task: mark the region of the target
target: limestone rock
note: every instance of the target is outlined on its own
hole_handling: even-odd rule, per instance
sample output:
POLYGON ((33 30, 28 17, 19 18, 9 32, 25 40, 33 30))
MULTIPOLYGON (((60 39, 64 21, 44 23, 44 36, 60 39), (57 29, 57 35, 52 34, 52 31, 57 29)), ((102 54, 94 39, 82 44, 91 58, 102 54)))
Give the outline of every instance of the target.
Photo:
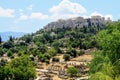
POLYGON ((57 28, 61 28, 65 27, 63 28, 70 27, 83 27, 94 26, 101 27, 105 27, 106 25, 107 19, 106 21, 104 17, 96 16, 91 16, 93 17, 89 18, 86 19, 82 17, 73 18, 65 20, 61 19, 55 22, 52 22, 43 27, 48 30, 49 30, 57 28))

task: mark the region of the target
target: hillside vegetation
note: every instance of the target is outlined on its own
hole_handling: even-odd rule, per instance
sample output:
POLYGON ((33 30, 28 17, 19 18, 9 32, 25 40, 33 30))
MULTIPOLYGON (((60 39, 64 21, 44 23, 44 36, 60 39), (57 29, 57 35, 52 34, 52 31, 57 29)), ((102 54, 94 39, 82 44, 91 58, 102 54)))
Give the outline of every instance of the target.
MULTIPOLYGON (((35 62, 36 58, 40 61, 49 64, 50 59, 53 58, 53 61, 58 62, 60 60, 54 57, 55 56, 58 54, 64 54, 64 60, 67 61, 71 59, 81 55, 84 54, 84 50, 86 50, 92 48, 97 48, 101 50, 97 52, 96 51, 95 60, 94 58, 90 65, 90 73, 93 74, 99 74, 98 71, 100 72, 101 75, 103 75, 101 72, 102 68, 101 66, 105 67, 106 70, 110 70, 104 66, 106 66, 110 67, 111 70, 111 64, 113 67, 113 63, 116 67, 118 58, 119 60, 119 54, 115 54, 115 56, 114 53, 118 53, 117 52, 113 52, 111 51, 115 51, 117 47, 117 40, 120 39, 116 36, 119 36, 119 31, 120 30, 116 29, 120 27, 115 27, 115 29, 112 27, 107 27, 107 21, 106 21, 102 18, 98 17, 96 18, 86 19, 84 20, 88 22, 86 23, 90 23, 92 24, 87 24, 87 26, 84 26, 82 22, 81 24, 81 19, 75 20, 77 21, 73 20, 73 22, 77 22, 78 25, 76 26, 73 25, 73 27, 66 25, 60 27, 56 24, 55 26, 54 24, 54 28, 50 27, 48 28, 46 27, 40 30, 35 33, 31 34, 27 34, 20 38, 16 39, 15 39, 12 37, 11 36, 7 42, 2 42, 1 40, 3 39, 0 39, 0 61, 1 59, 0 66, 1 64, 0 71, 0 79, 4 80, 10 78, 8 79, 27 80, 31 78, 33 78, 34 80, 36 74, 34 68, 34 67, 36 64, 35 62), (25 64, 29 64, 27 65, 24 71, 23 67, 25 67, 24 63, 21 63, 25 61, 25 64), (114 43, 114 39, 115 40, 115 44, 112 45, 111 43, 114 43), (96 39, 96 35, 98 34, 97 41, 96 39), (113 55, 106 56, 112 53, 113 53, 113 55), (94 65, 98 66, 97 65, 99 66, 94 68, 94 65), (100 33, 101 30, 106 30, 101 32, 100 33), (18 78, 22 76, 24 78, 18 78), (16 61, 15 64, 14 66, 14 61, 16 61), (96 55, 99 53, 101 55, 96 55), (9 72, 4 72, 7 71, 10 70, 9 72), (23 74, 21 74, 25 72, 27 73, 23 74), (20 62, 20 63, 17 63, 17 61, 20 62), (28 61, 26 61, 27 58, 28 61), (29 67, 30 71, 28 69, 29 67), (100 32, 99 34, 97 33, 100 32), (97 58, 98 56, 98 60, 97 58), (104 64, 103 62, 104 60, 104 64), (106 60, 106 64, 105 62, 106 60), (99 64, 100 62, 100 66, 99 64)), ((111 77, 112 76, 113 78, 118 77, 111 73, 110 75, 106 73, 106 75, 107 75, 111 77)), ((93 75, 93 77, 91 77, 91 80, 95 80, 93 75)), ((66 21, 62 24, 66 24, 68 22, 66 21)), ((115 73, 118 74, 119 74, 119 72, 115 73)), ((49 24, 50 25, 54 23, 49 24)), ((100 79, 95 79, 98 80, 100 79)))
MULTIPOLYGON (((99 47, 97 43, 96 44, 95 36, 99 31, 105 29, 106 27, 106 25, 102 26, 96 25, 92 25, 94 26, 87 26, 89 27, 82 26, 72 27, 66 26, 68 27, 63 27, 59 28, 59 27, 49 29, 45 28, 40 30, 35 33, 31 34, 27 34, 22 37, 18 39, 14 39, 13 37, 10 37, 9 41, 2 43, 1 44, 1 55, 2 57, 5 53, 6 54, 10 57, 14 57, 14 54, 20 55, 25 54, 36 56, 40 55, 47 55, 51 53, 50 58, 58 53, 63 53, 60 51, 65 49, 69 51, 69 49, 75 49, 73 48, 83 49, 85 50, 90 48, 99 47)), ((98 21, 96 17, 95 19, 97 21, 93 23, 95 24, 98 24, 99 22, 99 18, 100 20, 102 19, 98 17, 98 21)), ((79 19, 78 22, 80 22, 79 19)))
POLYGON ((120 36, 119 38, 120 34, 120 22, 114 22, 116 23, 111 23, 113 24, 109 25, 107 29, 100 32, 99 33, 97 36, 97 41, 99 44, 101 48, 101 49, 96 50, 94 54, 94 59, 91 61, 90 66, 90 72, 91 76, 90 80, 120 80, 120 36))

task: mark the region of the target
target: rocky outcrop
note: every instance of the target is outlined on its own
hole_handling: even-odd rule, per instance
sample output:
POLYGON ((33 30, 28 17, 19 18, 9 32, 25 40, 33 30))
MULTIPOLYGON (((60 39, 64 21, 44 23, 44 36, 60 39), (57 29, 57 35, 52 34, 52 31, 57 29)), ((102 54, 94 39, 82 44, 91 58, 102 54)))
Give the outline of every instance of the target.
POLYGON ((45 26, 43 27, 46 29, 51 29, 58 28, 62 28, 65 27, 63 28, 70 27, 82 27, 95 26, 99 26, 97 27, 101 26, 99 27, 105 27, 106 25, 107 19, 106 21, 104 17, 97 16, 93 16, 93 17, 85 19, 82 17, 73 18, 65 20, 63 20, 61 19, 55 22, 52 22, 45 26))

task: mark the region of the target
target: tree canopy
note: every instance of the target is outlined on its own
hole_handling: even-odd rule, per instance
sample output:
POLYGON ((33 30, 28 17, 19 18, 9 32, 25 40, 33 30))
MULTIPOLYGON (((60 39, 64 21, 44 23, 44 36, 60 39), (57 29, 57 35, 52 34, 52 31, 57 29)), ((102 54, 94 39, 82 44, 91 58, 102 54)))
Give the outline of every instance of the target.
POLYGON ((67 74, 71 76, 72 77, 76 77, 79 71, 77 68, 73 67, 69 67, 67 70, 67 74))
POLYGON ((29 58, 30 57, 25 56, 21 56, 23 57, 16 58, 7 63, 5 66, 0 67, 0 79, 4 80, 8 79, 7 80, 11 79, 9 80, 25 80, 34 79, 36 76, 35 68, 34 68, 33 64, 29 58))
POLYGON ((100 50, 97 50, 94 54, 94 58, 90 64, 90 74, 92 75, 90 80, 118 80, 120 75, 120 36, 119 38, 120 34, 120 22, 116 22, 118 23, 115 23, 108 25, 108 29, 102 31, 98 34, 96 39, 100 46, 100 50))

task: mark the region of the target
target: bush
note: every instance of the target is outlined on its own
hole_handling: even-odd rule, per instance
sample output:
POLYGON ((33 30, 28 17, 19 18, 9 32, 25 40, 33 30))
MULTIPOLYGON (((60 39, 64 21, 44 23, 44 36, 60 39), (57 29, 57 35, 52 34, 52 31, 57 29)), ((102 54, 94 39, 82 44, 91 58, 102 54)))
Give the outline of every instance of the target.
POLYGON ((1 59, 0 62, 0 66, 6 66, 4 65, 8 62, 7 61, 6 59, 1 59))
POLYGON ((3 44, 3 48, 9 49, 13 47, 14 46, 12 42, 6 42, 3 44))
POLYGON ((79 71, 77 68, 73 67, 69 67, 67 70, 67 74, 71 76, 72 77, 76 77, 79 71))
POLYGON ((52 62, 59 62, 60 61, 59 58, 57 58, 53 57, 52 62))
POLYGON ((59 47, 55 47, 56 52, 58 53, 62 53, 61 49, 59 47))
POLYGON ((36 73, 35 68, 33 64, 29 58, 30 57, 25 56, 21 56, 23 57, 20 57, 13 59, 9 62, 7 63, 9 64, 5 65, 4 70, 2 73, 6 73, 2 75, 3 78, 4 76, 6 77, 1 79, 3 80, 34 80, 36 76, 36 73))
POLYGON ((70 55, 68 54, 64 54, 63 58, 65 61, 69 61, 70 59, 70 55))
POLYGON ((77 53, 78 54, 76 50, 74 49, 70 49, 65 53, 68 54, 72 57, 77 57, 77 53))
POLYGON ((79 56, 84 54, 85 52, 85 50, 83 49, 81 49, 78 55, 79 55, 79 56))
POLYGON ((45 58, 50 59, 51 58, 50 54, 46 53, 45 52, 44 57, 47 57, 45 58))
POLYGON ((49 60, 45 60, 45 61, 48 65, 50 63, 49 60))
POLYGON ((77 51, 74 49, 72 49, 71 52, 71 56, 73 57, 77 57, 77 51))
POLYGON ((7 56, 10 57, 14 54, 13 53, 10 49, 7 53, 7 56))
POLYGON ((47 54, 48 52, 51 56, 55 56, 57 54, 57 50, 56 52, 55 48, 51 48, 47 50, 47 54))
POLYGON ((46 59, 48 59, 44 56, 45 55, 40 53, 38 56, 38 57, 41 62, 45 62, 46 59))
POLYGON ((4 54, 4 52, 2 48, 0 48, 0 56, 3 56, 4 54))

